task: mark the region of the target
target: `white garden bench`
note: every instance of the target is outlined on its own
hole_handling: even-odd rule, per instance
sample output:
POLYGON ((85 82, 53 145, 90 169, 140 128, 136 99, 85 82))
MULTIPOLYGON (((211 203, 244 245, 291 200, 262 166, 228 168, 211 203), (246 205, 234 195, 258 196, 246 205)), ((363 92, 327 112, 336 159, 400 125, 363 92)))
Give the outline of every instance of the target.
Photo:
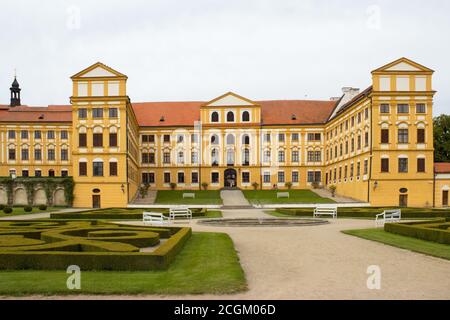
POLYGON ((400 209, 397 209, 393 210, 386 210, 381 213, 376 215, 375 223, 376 227, 380 226, 384 226, 385 223, 391 223, 400 222, 401 220, 401 211, 400 209))
POLYGON ((145 224, 158 225, 169 225, 170 223, 170 219, 162 214, 164 213, 154 212, 143 212, 143 223, 145 224))
POLYGON ((326 206, 320 206, 315 208, 314 210, 313 217, 319 217, 325 215, 329 215, 333 217, 333 218, 337 218, 337 206, 328 205, 326 206))
POLYGON ((186 198, 190 198, 195 199, 195 193, 183 193, 182 197, 184 198, 182 199, 186 198))
POLYGON ((174 208, 171 208, 169 212, 169 216, 170 220, 174 221, 175 220, 178 218, 184 218, 189 220, 189 222, 191 221, 192 217, 192 212, 189 208, 185 207, 178 207, 174 208))
POLYGON ((277 194, 277 198, 289 198, 290 196, 289 192, 278 192, 277 194))

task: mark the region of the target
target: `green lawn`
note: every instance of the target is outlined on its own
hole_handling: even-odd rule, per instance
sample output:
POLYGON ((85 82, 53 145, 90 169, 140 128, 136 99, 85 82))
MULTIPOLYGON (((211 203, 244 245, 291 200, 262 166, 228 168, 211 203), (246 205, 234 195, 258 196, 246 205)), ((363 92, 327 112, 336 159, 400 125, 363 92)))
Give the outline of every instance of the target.
POLYGON ((220 196, 220 191, 216 190, 197 190, 193 191, 173 190, 161 190, 157 192, 155 204, 182 204, 211 205, 222 205, 222 200, 220 196), (195 193, 195 199, 189 198, 183 199, 183 193, 195 193))
POLYGON ((243 191, 245 197, 253 204, 283 204, 290 203, 294 204, 303 203, 334 203, 334 201, 330 199, 321 197, 315 193, 309 190, 247 190, 243 191), (277 198, 277 192, 289 192, 290 196, 289 198, 277 198))
POLYGON ((227 234, 219 233, 194 233, 167 271, 129 272, 95 271, 81 271, 81 290, 67 290, 66 285, 68 274, 64 271, 0 271, 0 295, 18 295, 41 294, 49 295, 60 294, 191 294, 226 294, 247 290, 245 275, 241 267, 231 239, 227 234))
POLYGON ((23 207, 13 207, 13 212, 9 214, 5 214, 1 209, 0 212, 0 217, 6 217, 20 215, 25 215, 29 214, 42 213, 55 211, 65 209, 61 207, 49 207, 45 210, 40 210, 36 207, 33 207, 33 208, 32 212, 25 212, 23 207))
POLYGON ((421 240, 416 238, 393 234, 394 233, 386 232, 381 228, 377 228, 375 229, 345 230, 341 232, 346 234, 356 236, 365 239, 380 242, 389 245, 437 257, 450 260, 450 245, 442 244, 430 241, 421 240))

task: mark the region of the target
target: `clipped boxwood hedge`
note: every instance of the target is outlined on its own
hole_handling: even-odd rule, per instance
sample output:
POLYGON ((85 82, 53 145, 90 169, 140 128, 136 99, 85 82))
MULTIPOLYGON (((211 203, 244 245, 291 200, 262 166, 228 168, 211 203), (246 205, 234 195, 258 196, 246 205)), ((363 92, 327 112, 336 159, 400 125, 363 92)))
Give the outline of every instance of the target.
MULTIPOLYGON (((338 217, 345 217, 352 218, 350 217, 361 218, 375 218, 376 215, 383 212, 385 210, 393 209, 394 208, 376 207, 339 207, 338 210, 338 217)), ((450 212, 445 210, 440 209, 416 208, 401 208, 402 218, 427 218, 450 217, 450 212)), ((305 216, 312 217, 314 208, 277 208, 276 211, 283 214, 295 216, 305 216)))
MULTIPOLYGON (((51 213, 50 216, 51 219, 94 219, 117 220, 142 220, 143 214, 144 211, 161 212, 168 216, 169 214, 169 209, 129 209, 114 208, 110 209, 102 209, 98 210, 77 212, 63 213, 51 213)), ((206 216, 207 212, 207 208, 193 208, 191 209, 193 217, 202 217, 206 216)))
POLYGON ((0 269, 65 269, 70 265, 77 265, 83 270, 163 270, 168 268, 170 264, 182 249, 192 232, 190 228, 170 227, 139 227, 128 225, 120 225, 99 221, 64 221, 40 220, 38 221, 0 221, 0 269), (140 248, 148 248, 160 244, 153 252, 140 252, 140 248), (167 239, 160 243, 159 238, 167 239))
POLYGON ((385 224, 384 229, 387 232, 416 238, 424 240, 436 242, 444 244, 450 244, 450 218, 442 218, 429 221, 414 222, 402 223, 389 223, 385 224))

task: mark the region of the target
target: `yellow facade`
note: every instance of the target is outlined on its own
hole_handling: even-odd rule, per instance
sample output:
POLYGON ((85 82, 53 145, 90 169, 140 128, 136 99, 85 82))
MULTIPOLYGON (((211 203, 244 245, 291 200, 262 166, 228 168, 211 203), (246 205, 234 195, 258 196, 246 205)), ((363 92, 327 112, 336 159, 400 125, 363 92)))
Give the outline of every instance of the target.
POLYGON ((442 189, 450 185, 446 179, 436 182, 433 170, 433 139, 432 108, 434 92, 432 86, 432 70, 407 59, 401 58, 372 72, 372 86, 360 93, 347 87, 342 97, 336 100, 336 106, 324 122, 303 124, 266 123, 259 103, 230 92, 201 105, 197 122, 184 125, 140 125, 126 91, 126 76, 100 63, 95 64, 73 76, 72 111, 71 123, 0 123, 1 155, 0 176, 8 176, 13 169, 18 176, 25 169, 32 175, 37 167, 45 177, 51 168, 59 176, 63 170, 75 180, 74 207, 123 207, 134 200, 141 183, 149 183, 151 190, 170 189, 175 182, 177 189, 201 189, 206 182, 208 189, 220 189, 226 187, 252 189, 255 183, 259 189, 285 188, 304 189, 311 188, 317 183, 323 187, 336 186, 338 194, 377 206, 442 206, 442 189), (32 156, 35 147, 42 148, 44 154, 49 147, 55 149, 55 161, 35 161, 32 156), (42 141, 36 141, 30 135, 26 140, 20 137, 21 128, 32 131, 38 128, 42 131, 42 141), (19 158, 23 145, 29 148, 30 156, 26 162, 19 158), (10 161, 7 156, 10 148, 15 148, 18 159, 10 161), (70 149, 68 160, 61 160, 60 149, 70 149), (49 129, 55 131, 55 138, 48 141, 46 133, 49 129), (8 139, 8 129, 17 131, 14 139, 8 139), (68 131, 68 138, 61 139, 60 131, 68 131))

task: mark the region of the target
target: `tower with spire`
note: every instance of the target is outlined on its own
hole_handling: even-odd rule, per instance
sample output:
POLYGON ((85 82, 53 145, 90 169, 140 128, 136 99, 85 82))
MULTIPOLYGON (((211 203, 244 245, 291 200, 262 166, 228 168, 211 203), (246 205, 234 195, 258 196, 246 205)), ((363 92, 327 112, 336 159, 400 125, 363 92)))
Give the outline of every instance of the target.
POLYGON ((11 94, 10 105, 11 107, 20 106, 21 104, 20 92, 21 92, 20 86, 17 80, 16 75, 10 89, 11 94))

